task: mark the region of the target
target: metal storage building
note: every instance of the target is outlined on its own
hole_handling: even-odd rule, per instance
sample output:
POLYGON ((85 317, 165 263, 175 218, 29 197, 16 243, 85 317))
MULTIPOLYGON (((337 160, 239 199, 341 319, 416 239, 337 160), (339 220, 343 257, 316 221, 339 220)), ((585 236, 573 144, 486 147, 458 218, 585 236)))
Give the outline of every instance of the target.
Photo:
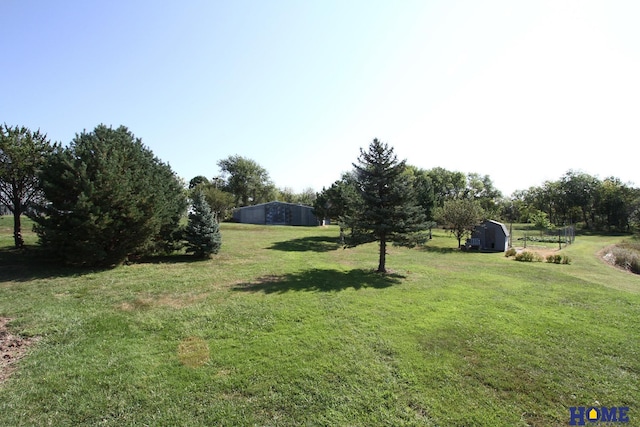
POLYGON ((313 208, 309 206, 289 203, 276 201, 234 209, 233 216, 234 221, 241 223, 272 225, 316 226, 320 223, 313 213, 313 208))
POLYGON ((475 227, 470 239, 466 243, 467 248, 478 249, 488 251, 496 251, 503 252, 508 249, 509 241, 509 233, 505 225, 499 222, 492 220, 486 220, 475 227))

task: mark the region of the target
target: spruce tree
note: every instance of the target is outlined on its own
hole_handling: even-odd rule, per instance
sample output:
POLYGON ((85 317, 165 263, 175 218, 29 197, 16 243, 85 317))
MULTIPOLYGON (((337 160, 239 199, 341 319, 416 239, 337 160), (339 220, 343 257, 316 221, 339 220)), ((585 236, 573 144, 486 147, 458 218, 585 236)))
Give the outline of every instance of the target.
POLYGON ((188 224, 184 234, 187 241, 187 253, 193 253, 196 257, 203 258, 208 258, 213 254, 217 254, 221 246, 221 237, 218 224, 206 199, 204 193, 200 190, 196 190, 193 196, 192 210, 189 214, 188 224))
POLYGON ((355 170, 356 184, 362 199, 362 206, 349 220, 352 231, 349 246, 375 241, 379 241, 379 259, 378 272, 386 272, 386 247, 389 242, 397 245, 410 246, 427 241, 427 236, 423 232, 428 226, 424 210, 419 205, 409 176, 406 172, 406 161, 399 161, 392 148, 375 138, 366 152, 362 148, 357 164, 353 164, 355 170))

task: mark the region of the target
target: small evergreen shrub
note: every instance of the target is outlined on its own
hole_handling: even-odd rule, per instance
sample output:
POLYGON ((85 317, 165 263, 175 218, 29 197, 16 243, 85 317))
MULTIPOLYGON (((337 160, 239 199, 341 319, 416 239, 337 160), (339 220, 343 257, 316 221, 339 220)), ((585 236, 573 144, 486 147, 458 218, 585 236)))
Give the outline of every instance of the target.
POLYGON ((571 263, 571 258, 568 256, 563 254, 561 263, 563 264, 567 264, 567 265, 571 263))
POLYGON ((517 252, 515 248, 509 248, 505 253, 505 257, 510 257, 515 256, 517 252))
POLYGON ((218 225, 202 191, 196 191, 193 199, 192 208, 192 212, 189 213, 188 224, 185 231, 185 237, 187 241, 187 253, 192 253, 199 258, 208 258, 213 254, 217 254, 221 245, 221 237, 218 225))

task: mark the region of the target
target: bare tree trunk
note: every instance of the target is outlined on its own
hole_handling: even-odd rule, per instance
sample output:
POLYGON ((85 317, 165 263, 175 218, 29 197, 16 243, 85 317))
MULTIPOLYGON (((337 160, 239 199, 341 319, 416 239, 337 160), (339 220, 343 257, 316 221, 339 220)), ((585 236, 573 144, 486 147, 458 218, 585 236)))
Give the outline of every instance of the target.
POLYGON ((24 246, 24 241, 21 234, 21 208, 19 205, 14 207, 13 215, 14 219, 14 243, 16 248, 20 248, 24 246))
POLYGON ((384 234, 380 239, 380 243, 379 264, 377 272, 382 273, 386 273, 386 267, 385 269, 386 259, 386 237, 384 234))
POLYGON ((588 218, 586 210, 583 205, 581 208, 583 216, 583 219, 585 223, 585 225, 587 229, 591 229, 591 227, 588 218))
POLYGON ((456 239, 457 237, 458 245, 458 249, 460 249, 462 247, 461 242, 461 240, 464 234, 464 231, 458 230, 456 230, 455 234, 454 232, 456 239))

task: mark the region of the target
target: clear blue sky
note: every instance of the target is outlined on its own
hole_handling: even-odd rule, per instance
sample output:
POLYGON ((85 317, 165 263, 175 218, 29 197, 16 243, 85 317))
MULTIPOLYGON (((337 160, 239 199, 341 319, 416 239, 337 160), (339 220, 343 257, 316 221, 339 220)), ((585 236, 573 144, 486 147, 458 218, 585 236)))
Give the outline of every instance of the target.
POLYGON ((487 174, 504 194, 559 178, 569 169, 580 170, 602 178, 612 175, 640 186, 640 1, 456 1, 294 0, 180 1, 2 0, 0 34, 0 122, 44 130, 52 140, 67 143, 78 133, 101 124, 126 126, 184 179, 218 175, 217 160, 236 154, 251 158, 267 169, 276 185, 299 192, 308 186, 318 190, 339 178, 375 136, 394 147, 399 157, 421 168, 443 167, 449 170, 487 174))

